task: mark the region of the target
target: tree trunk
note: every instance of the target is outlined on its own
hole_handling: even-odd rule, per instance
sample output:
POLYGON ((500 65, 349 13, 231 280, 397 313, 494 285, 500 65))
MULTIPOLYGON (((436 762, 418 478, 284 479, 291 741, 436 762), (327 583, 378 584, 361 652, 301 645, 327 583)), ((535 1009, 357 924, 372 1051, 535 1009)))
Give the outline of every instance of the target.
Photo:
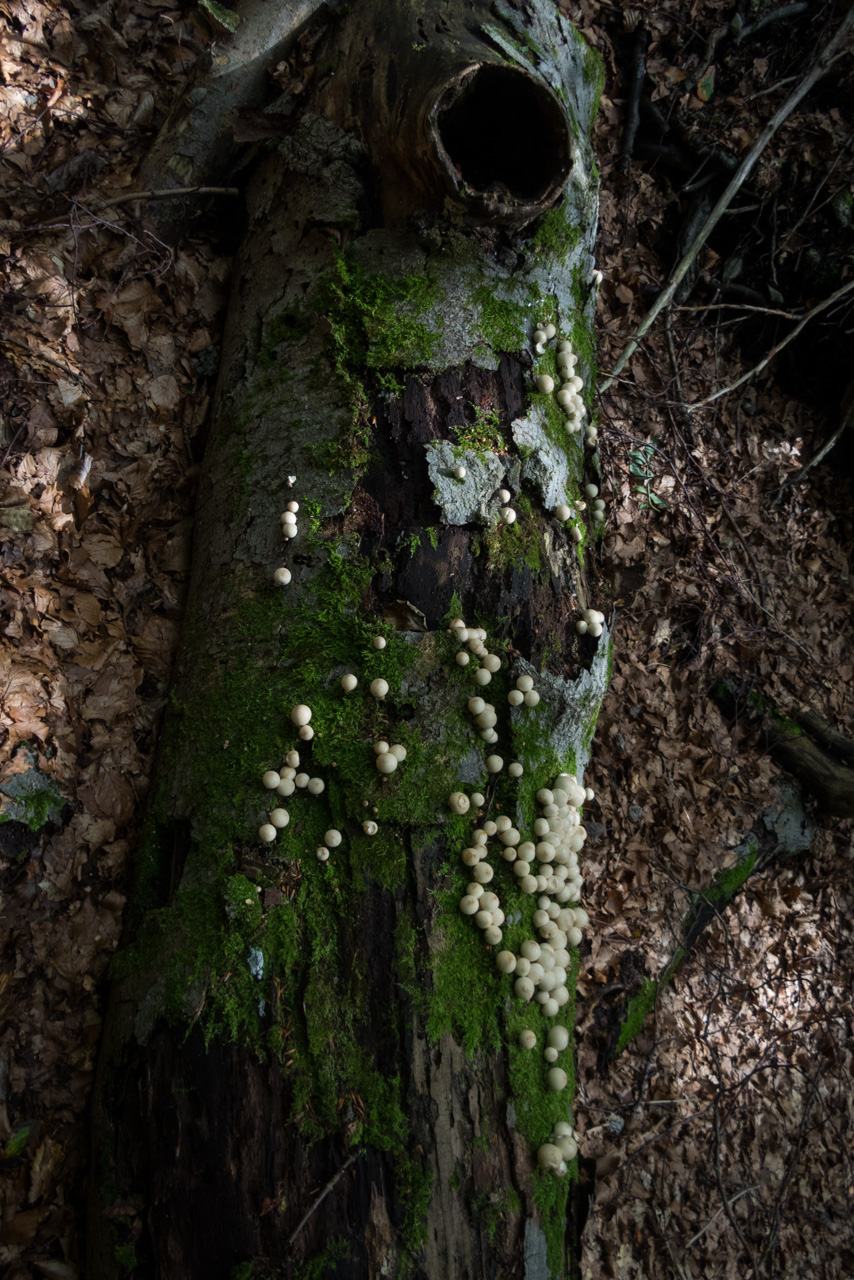
POLYGON ((595 537, 580 495, 597 474, 598 454, 531 374, 556 374, 554 340, 539 354, 530 340, 536 322, 553 323, 577 351, 587 404, 592 404, 592 250, 596 227, 596 177, 588 135, 599 84, 599 63, 554 5, 535 0, 521 8, 437 4, 357 7, 327 32, 312 97, 287 137, 257 165, 247 192, 248 225, 238 263, 198 504, 192 588, 143 847, 127 944, 117 962, 94 1100, 88 1277, 304 1275, 538 1278, 567 1273, 572 1179, 537 1168, 537 1150, 572 1112, 572 994, 557 1018, 515 997, 513 976, 498 973, 494 955, 535 936, 536 898, 489 847, 506 921, 493 947, 457 906, 473 873, 459 858, 475 825, 505 813, 528 840, 539 791, 563 771, 582 777, 609 667, 609 633, 578 635, 579 611, 592 605, 587 575, 595 537), (447 628, 454 614, 484 628, 502 667, 482 688, 447 628), (566 1091, 547 1089, 543 1038, 555 1021, 570 1028, 566 1091), (294 750, 323 793, 298 785, 286 800, 261 783, 294 750), (488 746, 466 705, 479 692, 496 704, 498 743, 488 746), (394 773, 378 772, 377 740, 407 749, 394 773), (448 808, 455 791, 483 794, 475 821, 448 808), (528 674, 540 704, 509 706, 508 690, 528 674), (290 814, 273 843, 258 838, 275 804, 290 814), (297 500, 297 536, 283 541, 280 513, 297 500), (290 710, 308 705, 314 737, 299 737, 290 710), (537 1050, 517 1047, 522 1027, 537 1032, 537 1050), (496 774, 484 765, 490 750, 505 761, 496 774), (516 522, 499 515, 508 488, 516 522), (292 580, 277 586, 273 572, 287 565, 292 580), (360 683, 345 694, 340 677, 351 672, 360 683), (382 699, 368 690, 376 678, 389 685, 382 699))

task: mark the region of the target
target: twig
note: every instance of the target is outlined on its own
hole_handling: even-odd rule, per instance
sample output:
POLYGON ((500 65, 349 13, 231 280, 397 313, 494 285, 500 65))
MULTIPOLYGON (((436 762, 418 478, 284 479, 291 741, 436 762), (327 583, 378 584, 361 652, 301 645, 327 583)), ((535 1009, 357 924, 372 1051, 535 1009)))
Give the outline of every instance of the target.
POLYGON ((27 424, 26 422, 20 425, 10 441, 0 461, 0 469, 4 467, 18 438, 24 430, 27 424))
POLYGON ((808 11, 809 5, 803 2, 789 4, 768 13, 754 23, 744 26, 736 37, 735 44, 739 45, 745 39, 755 34, 763 28, 776 21, 797 17, 808 11))
MULTIPOLYGON (((727 1210, 722 1206, 705 1225, 684 1246, 686 1250, 696 1243, 715 1222, 727 1210)), ((759 1183, 744 1188, 730 1199, 728 1203, 730 1206, 746 1195, 758 1189, 759 1183)))
MULTIPOLYGON (((721 497, 721 505, 723 513, 725 514, 734 530, 739 541, 754 570, 758 587, 760 604, 762 609, 771 616, 775 616, 767 608, 766 596, 763 577, 758 564, 750 547, 744 538, 734 516, 721 497)), ((754 594, 747 588, 749 595, 754 594)))
POLYGON ((289 1238, 289 1245, 293 1244, 297 1236, 305 1224, 323 1200, 327 1196, 350 1166, 360 1158, 361 1152, 354 1152, 326 1184, 299 1222, 289 1238))
POLYGON ((239 188, 233 187, 201 186, 166 189, 153 189, 131 192, 107 199, 98 201, 98 207, 105 208, 136 200, 156 200, 174 198, 195 195, 225 195, 235 197, 240 195, 239 188))
POLYGON ((40 351, 30 347, 26 344, 9 336, 5 336, 3 341, 24 351, 31 356, 38 358, 58 368, 76 381, 86 381, 81 375, 77 373, 65 364, 46 354, 40 351))
POLYGON ((836 32, 815 61, 798 87, 768 122, 748 154, 739 166, 730 182, 700 229, 695 239, 671 275, 671 281, 655 302, 633 337, 625 347, 611 373, 599 387, 600 394, 608 390, 616 376, 622 371, 661 312, 671 302, 678 286, 710 234, 757 163, 768 142, 825 71, 832 56, 854 27, 854 8, 848 13, 836 32))
POLYGON ((700 312, 714 310, 731 309, 741 311, 754 312, 769 315, 779 316, 792 321, 796 318, 791 312, 778 309, 735 303, 711 303, 698 305, 681 305, 674 308, 675 311, 700 312))
POLYGON ((643 27, 639 26, 635 33, 628 79, 623 140, 618 165, 623 172, 627 172, 630 168, 640 119, 639 106, 646 70, 645 56, 648 36, 643 27))
MULTIPOLYGON (((692 410, 705 406, 730 393, 762 371, 777 354, 797 336, 811 319, 830 307, 854 289, 854 280, 852 280, 806 313, 792 331, 779 343, 753 368, 729 386, 722 388, 703 400, 686 405, 685 409, 692 410)), ((854 8, 850 14, 854 21, 854 8)))

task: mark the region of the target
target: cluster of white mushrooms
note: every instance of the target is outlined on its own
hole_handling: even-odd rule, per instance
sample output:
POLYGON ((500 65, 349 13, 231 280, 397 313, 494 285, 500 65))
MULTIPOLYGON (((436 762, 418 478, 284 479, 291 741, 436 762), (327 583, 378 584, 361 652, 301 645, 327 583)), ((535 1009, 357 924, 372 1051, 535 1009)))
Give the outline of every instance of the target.
MULTIPOLYGON (((589 423, 584 425, 587 410, 580 393, 584 386, 583 379, 575 373, 578 356, 573 352, 569 339, 561 338, 556 345, 556 367, 558 375, 562 380, 559 388, 555 392, 555 382, 551 375, 543 373, 535 377, 537 389, 544 394, 555 394, 556 402, 565 414, 568 430, 572 433, 577 433, 584 429, 585 443, 591 448, 595 448, 598 437, 598 429, 589 423)), ((533 338, 535 355, 542 356, 545 352, 547 343, 558 335, 554 324, 548 324, 534 329, 533 338)))
MULTIPOLYGON (((300 508, 298 501, 292 500, 287 503, 285 510, 281 514, 281 531, 286 542, 296 537, 298 532, 297 521, 297 514, 300 508)), ((288 586, 292 579, 291 571, 285 565, 276 569, 273 574, 273 581, 277 586, 288 586)), ((292 486, 296 478, 295 476, 288 476, 288 486, 292 486)))

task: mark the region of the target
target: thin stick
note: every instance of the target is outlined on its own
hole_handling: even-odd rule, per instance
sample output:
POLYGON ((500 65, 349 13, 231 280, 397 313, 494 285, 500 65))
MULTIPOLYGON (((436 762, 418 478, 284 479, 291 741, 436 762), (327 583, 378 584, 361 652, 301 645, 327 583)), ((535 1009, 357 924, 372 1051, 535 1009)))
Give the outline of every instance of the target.
POLYGON ((131 192, 97 202, 100 208, 110 207, 136 200, 154 200, 174 198, 193 195, 225 195, 235 197, 241 193, 237 187, 195 186, 189 187, 166 189, 153 189, 131 192))
POLYGON ((305 1224, 323 1200, 334 1187, 345 1172, 360 1156, 362 1152, 357 1152, 351 1155, 348 1159, 323 1188, 291 1234, 288 1242, 291 1246, 305 1224))
POLYGON ((83 377, 66 365, 49 355, 30 347, 26 344, 12 337, 6 336, 3 341, 24 351, 32 357, 43 360, 64 372, 72 379, 79 382, 83 377))
POLYGON ((672 308, 678 312, 701 312, 714 310, 729 309, 779 316, 792 321, 797 317, 790 312, 782 310, 738 303, 713 303, 698 305, 682 305, 672 308))
MULTIPOLYGON (((696 1243, 714 1223, 725 1211, 724 1207, 720 1207, 709 1221, 689 1240, 685 1246, 686 1250, 696 1243)), ((760 1184, 754 1184, 743 1189, 731 1198, 728 1203, 731 1206, 741 1198, 757 1189, 760 1184)))
MULTIPOLYGON (((854 279, 806 313, 801 320, 787 336, 779 343, 753 368, 729 386, 722 388, 703 400, 686 405, 685 409, 692 410, 707 405, 730 393, 763 370, 776 355, 798 335, 812 318, 830 307, 854 288, 854 279)), ((854 8, 851 13, 854 17, 854 8)))
POLYGON ((616 376, 622 371, 661 312, 671 302, 679 285, 710 234, 755 166, 768 143, 779 128, 826 70, 829 60, 854 27, 854 8, 852 8, 799 85, 766 125, 753 147, 739 166, 727 187, 673 272, 669 284, 658 297, 633 337, 625 347, 611 373, 599 387, 600 394, 607 391, 616 376))

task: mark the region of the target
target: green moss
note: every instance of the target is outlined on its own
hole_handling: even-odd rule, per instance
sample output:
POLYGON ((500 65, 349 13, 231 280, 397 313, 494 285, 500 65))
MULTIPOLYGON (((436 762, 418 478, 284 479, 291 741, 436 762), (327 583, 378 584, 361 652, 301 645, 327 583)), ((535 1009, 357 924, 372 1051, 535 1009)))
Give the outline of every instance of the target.
POLYGON ((537 220, 531 242, 531 247, 534 252, 563 262, 572 250, 578 245, 583 229, 569 220, 569 203, 565 201, 546 212, 537 220))
POLYGON ((621 1053, 627 1046, 640 1032, 647 1016, 655 1006, 658 988, 656 983, 649 978, 645 978, 640 989, 628 1002, 619 1038, 615 1050, 615 1055, 621 1053))
POLYGON ((542 295, 538 286, 519 287, 520 295, 519 301, 497 296, 493 282, 485 282, 472 288, 471 301, 478 308, 480 333, 495 353, 519 351, 526 342, 533 320, 547 319, 533 310, 541 303, 542 295))
POLYGON ((541 570, 541 549, 543 534, 546 523, 540 506, 527 494, 522 492, 513 500, 518 518, 512 525, 505 525, 500 522, 490 526, 483 534, 477 536, 474 546, 475 554, 483 553, 492 569, 512 569, 524 563, 536 574, 541 570))
POLYGON ((349 1257, 350 1247, 346 1239, 342 1237, 335 1237, 327 1242, 319 1253, 299 1267, 295 1274, 297 1280, 325 1280, 329 1272, 337 1269, 338 1263, 349 1257))
MULTIPOLYGON (((586 83, 594 87, 594 94, 589 116, 588 129, 592 132, 598 113, 605 80, 605 70, 603 58, 598 50, 584 41, 585 47, 585 56, 583 70, 583 76, 586 83)), ((598 180, 598 170, 594 175, 598 180)))
POLYGON ((61 795, 51 787, 39 787, 33 790, 20 792, 13 801, 7 802, 11 810, 3 816, 7 820, 14 819, 26 824, 34 832, 41 830, 48 821, 58 821, 65 801, 61 795))

